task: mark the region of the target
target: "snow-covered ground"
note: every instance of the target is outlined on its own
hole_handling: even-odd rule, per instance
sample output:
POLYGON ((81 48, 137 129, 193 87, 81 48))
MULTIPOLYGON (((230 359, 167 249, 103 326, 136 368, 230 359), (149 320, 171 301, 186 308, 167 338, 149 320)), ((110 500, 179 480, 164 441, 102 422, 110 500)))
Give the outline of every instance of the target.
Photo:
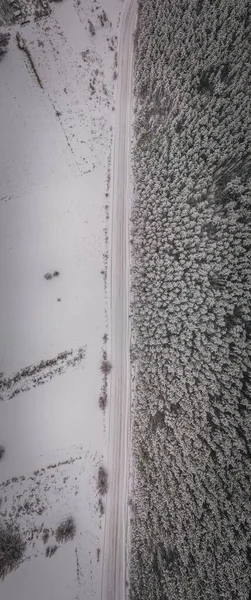
POLYGON ((127 0, 120 24, 118 55, 118 75, 116 99, 116 119, 112 161, 113 208, 112 215, 110 264, 109 275, 111 305, 109 322, 111 335, 111 357, 112 365, 110 394, 108 460, 109 484, 109 493, 107 499, 103 561, 102 588, 102 600, 125 600, 127 591, 126 582, 128 574, 128 506, 129 461, 130 449, 130 399, 131 393, 129 299, 129 263, 130 259, 129 240, 129 220, 133 189, 132 171, 130 158, 131 154, 133 77, 133 37, 137 16, 137 0, 127 0))
POLYGON ((98 466, 107 460, 107 423, 97 403, 103 382, 100 367, 107 324, 104 279, 105 234, 108 197, 108 167, 115 113, 113 96, 117 26, 122 5, 121 0, 86 1, 82 0, 65 0, 56 4, 50 3, 51 14, 21 26, 20 22, 6 28, 11 34, 8 51, 0 63, 0 107, 1 129, 0 162, 1 185, 0 190, 0 369, 3 374, 0 393, 0 442, 6 450, 0 465, 1 517, 19 524, 27 542, 24 562, 0 583, 0 600, 70 600, 100 598, 102 553, 104 519, 101 515, 96 485, 98 466), (49 546, 55 544, 54 532, 61 520, 71 515, 76 519, 76 538, 59 546, 54 555, 47 558, 42 537, 44 528, 50 530, 49 546), (104 9, 108 18, 102 27, 99 15, 104 9), (21 49, 16 42, 16 32, 21 34, 21 49), (94 24, 95 36, 91 33, 88 19, 94 24), (47 280, 43 275, 59 272, 47 280))

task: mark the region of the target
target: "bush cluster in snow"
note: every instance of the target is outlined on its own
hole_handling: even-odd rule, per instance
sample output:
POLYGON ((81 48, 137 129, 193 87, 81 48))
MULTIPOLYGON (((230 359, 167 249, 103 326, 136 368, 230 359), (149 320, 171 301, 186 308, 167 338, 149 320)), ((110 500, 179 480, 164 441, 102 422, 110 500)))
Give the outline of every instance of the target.
POLYGON ((0 522, 0 578, 4 579, 7 574, 13 570, 18 567, 23 557, 26 545, 20 533, 18 528, 14 526, 11 522, 7 521, 0 522))
POLYGON ((10 35, 9 33, 1 32, 0 33, 0 60, 7 51, 8 43, 9 43, 10 35))
POLYGON ((138 25, 135 37, 135 91, 136 97, 134 159, 135 197, 132 215, 133 281, 133 329, 135 336, 135 394, 133 444, 135 475, 134 507, 131 541, 130 600, 222 600, 250 598, 251 524, 250 497, 251 461, 250 377, 251 321, 251 234, 250 75, 250 3, 246 0, 140 0, 138 25))
POLYGON ((59 543, 61 542, 65 542, 73 539, 76 533, 76 525, 74 520, 73 517, 68 517, 68 518, 60 523, 57 528, 55 534, 56 541, 59 543))

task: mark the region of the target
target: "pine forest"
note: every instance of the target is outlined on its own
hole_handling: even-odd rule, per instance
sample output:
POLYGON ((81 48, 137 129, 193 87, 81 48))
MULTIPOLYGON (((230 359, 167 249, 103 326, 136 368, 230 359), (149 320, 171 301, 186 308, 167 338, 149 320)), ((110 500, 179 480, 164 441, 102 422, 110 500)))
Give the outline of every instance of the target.
POLYGON ((131 508, 130 600, 251 600, 251 594, 251 360, 251 154, 250 149, 251 101, 251 5, 249 0, 139 0, 138 22, 135 37, 135 94, 133 166, 135 191, 131 220, 133 344, 131 348, 134 374, 133 415, 133 497, 131 508))

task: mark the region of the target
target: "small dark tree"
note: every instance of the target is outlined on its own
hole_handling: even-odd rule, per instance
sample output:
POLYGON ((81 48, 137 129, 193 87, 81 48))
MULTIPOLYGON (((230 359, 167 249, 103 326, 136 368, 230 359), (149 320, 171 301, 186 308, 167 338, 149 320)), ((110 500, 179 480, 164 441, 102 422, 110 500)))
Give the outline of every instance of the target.
POLYGON ((2 445, 0 445, 0 459, 2 459, 4 455, 5 451, 5 447, 2 445))

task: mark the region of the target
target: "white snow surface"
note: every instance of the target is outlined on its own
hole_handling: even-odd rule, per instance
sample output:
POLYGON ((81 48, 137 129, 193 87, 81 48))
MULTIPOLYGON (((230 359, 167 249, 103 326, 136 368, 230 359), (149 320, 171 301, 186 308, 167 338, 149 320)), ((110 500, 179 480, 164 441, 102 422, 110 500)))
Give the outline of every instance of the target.
POLYGON ((114 60, 120 11, 123 7, 121 0, 105 0, 101 2, 65 0, 51 4, 51 15, 29 23, 22 27, 18 24, 9 28, 11 35, 8 51, 0 63, 0 178, 0 370, 6 378, 13 378, 19 371, 20 379, 14 386, 0 394, 0 443, 7 449, 0 465, 1 517, 18 523, 27 542, 23 564, 0 582, 0 600, 90 600, 101 597, 101 575, 104 529, 104 518, 100 514, 96 484, 99 464, 107 464, 107 422, 97 404, 103 380, 100 370, 104 334, 106 330, 106 299, 103 279, 106 217, 105 205, 110 205, 110 197, 106 197, 109 153, 115 119, 114 102, 114 60), (50 528, 49 546, 55 544, 54 531, 61 520, 71 515, 75 518, 77 531, 74 539, 60 545, 52 557, 46 559, 42 533, 43 528, 50 528), (17 47, 15 36, 19 31, 30 53, 42 86, 38 82, 26 54, 17 47), (73 351, 71 355, 60 359, 61 374, 56 366, 40 365, 41 361, 51 361, 61 353, 73 351), (20 372, 31 365, 41 367, 42 386, 35 375, 20 372), (104 8, 109 22, 102 28, 97 16, 104 8), (76 357, 82 347, 82 358, 72 365, 66 364, 76 357), (89 33, 88 18, 96 28, 95 37, 89 33), (47 281, 43 275, 56 271, 60 274, 47 281), (95 91, 92 96, 90 85, 94 78, 95 91), (115 50, 108 49, 113 37, 115 50), (19 391, 11 398, 11 389, 19 391))

